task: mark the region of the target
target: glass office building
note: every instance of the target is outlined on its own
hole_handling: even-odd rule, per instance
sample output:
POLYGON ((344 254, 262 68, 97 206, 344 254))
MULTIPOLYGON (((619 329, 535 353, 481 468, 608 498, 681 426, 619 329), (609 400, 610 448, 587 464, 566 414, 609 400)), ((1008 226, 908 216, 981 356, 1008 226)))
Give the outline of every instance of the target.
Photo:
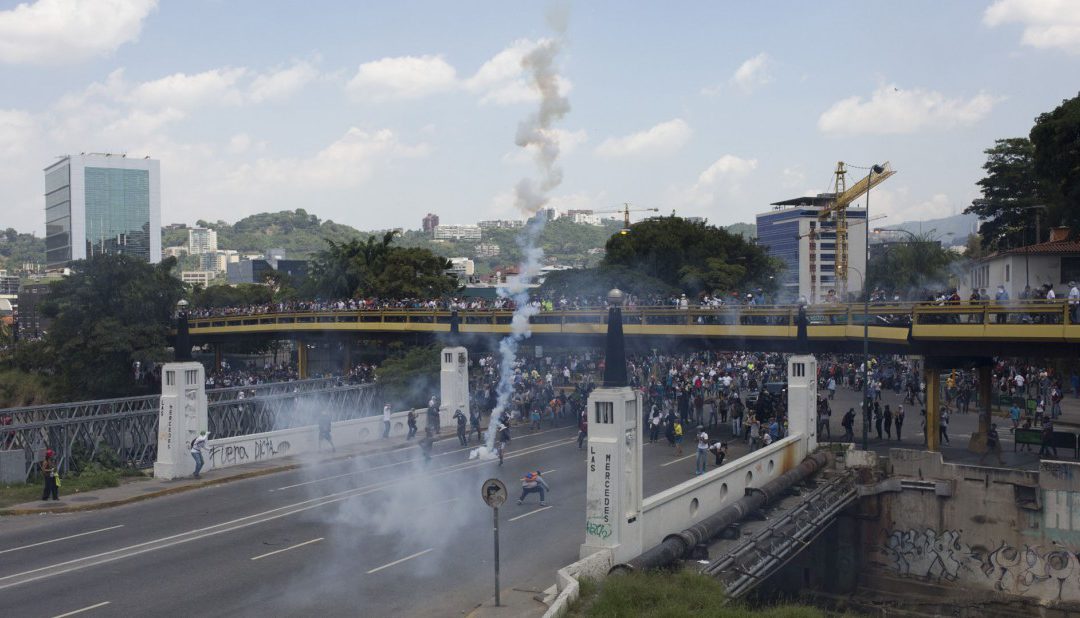
POLYGON ((127 254, 153 263, 160 262, 160 169, 158 160, 129 158, 120 155, 98 154, 85 154, 64 157, 45 169, 46 244, 47 268, 62 268, 71 262, 101 254, 127 254))
MULTIPOLYGON (((837 246, 835 222, 831 220, 819 220, 818 216, 822 208, 833 201, 832 194, 822 194, 817 196, 796 198, 772 204, 775 209, 756 215, 757 242, 772 256, 781 260, 786 265, 780 276, 779 297, 782 302, 792 302, 802 296, 812 303, 824 301, 829 289, 834 290, 838 297, 842 295, 842 288, 835 275, 837 246)), ((847 208, 849 273, 846 287, 849 294, 857 294, 863 288, 862 279, 865 269, 865 208, 847 208)))

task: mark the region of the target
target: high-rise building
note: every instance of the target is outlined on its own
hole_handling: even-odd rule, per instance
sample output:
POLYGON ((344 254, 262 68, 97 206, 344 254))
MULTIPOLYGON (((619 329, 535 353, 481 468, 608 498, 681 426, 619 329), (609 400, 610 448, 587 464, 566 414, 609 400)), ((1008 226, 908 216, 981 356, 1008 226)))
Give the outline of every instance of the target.
MULTIPOLYGON (((789 302, 803 296, 810 303, 822 302, 830 290, 834 290, 837 298, 842 299, 842 290, 836 278, 836 262, 837 244, 835 222, 828 219, 820 220, 818 216, 822 208, 833 202, 833 194, 821 194, 814 197, 801 197, 773 203, 774 209, 757 215, 757 242, 772 256, 784 261, 785 267, 780 276, 780 300, 789 302)), ((848 208, 848 263, 847 292, 854 295, 862 291, 865 272, 865 209, 848 208)))
POLYGON ((422 226, 423 232, 431 234, 439 224, 440 219, 438 215, 429 212, 422 220, 422 226))
POLYGON ((482 230, 479 226, 471 225, 446 225, 440 224, 434 229, 433 238, 436 240, 447 240, 482 241, 482 230))
POLYGON ((46 244, 46 262, 49 269, 61 268, 73 261, 101 254, 128 254, 155 264, 161 260, 160 197, 160 161, 148 158, 129 158, 119 155, 93 153, 67 156, 45 168, 46 244))
POLYGON ((188 252, 192 255, 201 255, 207 253, 211 253, 217 250, 217 231, 207 228, 188 228, 188 252))

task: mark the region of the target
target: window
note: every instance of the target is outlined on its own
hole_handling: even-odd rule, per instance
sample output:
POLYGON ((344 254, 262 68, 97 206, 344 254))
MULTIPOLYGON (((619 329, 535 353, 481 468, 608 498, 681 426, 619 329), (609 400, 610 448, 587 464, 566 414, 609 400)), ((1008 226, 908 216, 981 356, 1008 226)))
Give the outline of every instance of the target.
POLYGON ((175 371, 165 371, 165 383, 167 386, 171 386, 175 385, 175 371))
POLYGON ((792 377, 805 377, 805 363, 792 363, 792 377))
POLYGON ((595 413, 595 424, 613 424, 613 402, 596 402, 595 413))
POLYGON ((185 371, 186 383, 188 385, 193 385, 197 384, 198 370, 194 369, 185 371))
POLYGON ((1010 275, 1011 265, 1009 264, 1005 264, 1004 275, 1004 280, 1006 283, 1010 282, 1010 275))

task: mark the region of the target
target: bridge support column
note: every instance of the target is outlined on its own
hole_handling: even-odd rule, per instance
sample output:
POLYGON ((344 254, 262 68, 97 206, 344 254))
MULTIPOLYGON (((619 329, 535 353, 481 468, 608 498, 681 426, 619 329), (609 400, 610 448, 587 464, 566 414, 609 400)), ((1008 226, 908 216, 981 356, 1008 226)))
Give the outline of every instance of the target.
POLYGON ((468 368, 468 352, 466 347, 443 347, 441 358, 440 387, 440 407, 439 411, 441 427, 451 427, 455 424, 452 418, 454 413, 460 409, 467 419, 470 415, 470 406, 468 368))
POLYGON ((817 410, 817 367, 816 358, 811 355, 792 355, 788 362, 788 434, 798 434, 805 437, 805 451, 800 453, 799 460, 804 456, 816 450, 818 421, 817 410))
POLYGON ((924 364, 924 374, 926 386, 925 410, 926 414, 925 420, 926 424, 925 437, 927 450, 935 452, 940 451, 940 434, 939 430, 940 408, 940 369, 934 364, 929 361, 929 357, 924 364))
POLYGON ((197 435, 208 427, 208 418, 204 366, 197 362, 167 363, 162 370, 162 389, 159 414, 157 459, 154 465, 154 478, 172 479, 190 475, 194 470, 194 461, 190 454, 190 444, 197 435))
POLYGON ((982 454, 987 450, 986 438, 992 420, 991 407, 992 385, 992 368, 990 364, 992 360, 988 359, 985 364, 981 364, 977 367, 978 377, 978 397, 977 406, 979 418, 977 431, 972 434, 969 441, 968 450, 975 453, 982 454))
POLYGON ((308 349, 306 343, 301 339, 296 340, 297 352, 297 357, 298 375, 299 379, 308 379, 308 349))

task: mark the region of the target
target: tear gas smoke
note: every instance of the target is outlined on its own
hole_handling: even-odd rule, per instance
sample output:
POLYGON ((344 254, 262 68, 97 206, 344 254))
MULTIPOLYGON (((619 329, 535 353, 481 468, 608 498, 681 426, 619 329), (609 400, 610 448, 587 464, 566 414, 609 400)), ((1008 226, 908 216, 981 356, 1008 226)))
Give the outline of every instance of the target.
POLYGON ((549 192, 562 182, 562 171, 556 164, 560 152, 557 135, 552 129, 555 122, 563 117, 571 109, 568 100, 560 95, 555 60, 560 50, 559 40, 543 39, 522 60, 522 65, 530 74, 533 85, 541 96, 539 109, 519 125, 515 138, 516 145, 523 148, 532 148, 540 175, 539 179, 523 178, 515 186, 515 204, 532 218, 516 240, 524 253, 518 277, 506 286, 498 289, 500 296, 513 299, 516 307, 511 324, 511 333, 500 342, 500 379, 497 388, 497 402, 492 412, 484 445, 472 451, 468 458, 494 458, 498 420, 506 408, 513 391, 514 367, 519 343, 530 336, 529 319, 540 310, 529 302, 528 286, 534 282, 542 265, 543 252, 538 242, 547 220, 546 214, 540 209, 549 202, 549 192))

